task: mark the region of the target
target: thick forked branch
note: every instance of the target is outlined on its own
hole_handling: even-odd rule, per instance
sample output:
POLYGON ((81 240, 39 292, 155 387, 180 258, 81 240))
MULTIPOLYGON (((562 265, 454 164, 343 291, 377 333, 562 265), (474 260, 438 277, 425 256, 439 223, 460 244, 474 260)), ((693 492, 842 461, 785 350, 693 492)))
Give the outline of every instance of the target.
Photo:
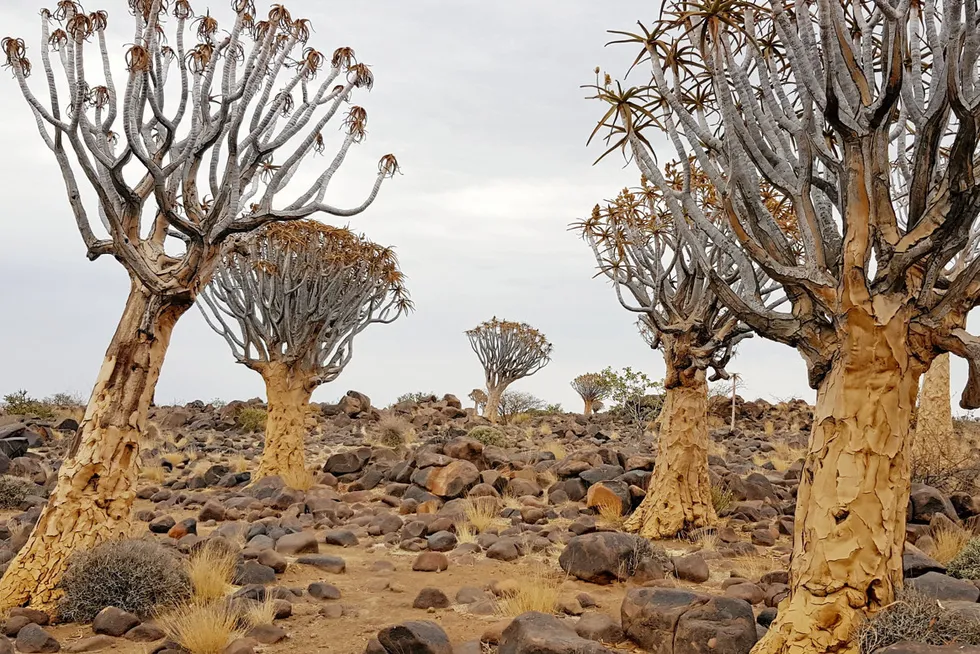
POLYGON ((351 48, 338 48, 331 59, 308 45, 310 21, 292 18, 287 10, 276 4, 263 21, 256 18, 252 0, 233 1, 233 18, 224 32, 210 14, 196 18, 187 0, 129 0, 137 29, 125 55, 125 76, 115 76, 105 34, 109 15, 102 11, 88 13, 74 0, 62 0, 55 11, 42 11, 40 66, 33 64, 23 39, 3 38, 2 50, 46 144, 58 162, 78 228, 90 258, 111 253, 154 294, 191 297, 209 273, 223 240, 274 221, 295 220, 319 214, 350 216, 363 211, 376 197, 382 182, 398 170, 394 156, 385 155, 366 199, 354 208, 335 207, 324 200, 330 183, 352 146, 364 139, 367 115, 360 106, 342 110, 357 89, 370 89, 374 78, 367 66, 357 62, 351 48), (332 158, 306 191, 288 205, 276 200, 302 167, 314 168, 313 157, 328 147, 323 137, 330 123, 340 123, 345 134, 332 158), (94 190, 95 208, 84 206, 82 183, 94 190), (89 216, 99 217, 108 237, 97 237, 89 216), (31 73, 40 73, 45 92, 36 94, 31 73))

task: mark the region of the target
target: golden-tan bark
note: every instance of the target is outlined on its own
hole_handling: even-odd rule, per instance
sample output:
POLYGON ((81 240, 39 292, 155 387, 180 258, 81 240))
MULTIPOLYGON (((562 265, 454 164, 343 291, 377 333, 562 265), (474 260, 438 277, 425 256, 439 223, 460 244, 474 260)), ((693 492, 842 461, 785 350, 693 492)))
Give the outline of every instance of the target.
POLYGON ((922 438, 925 442, 936 443, 949 442, 954 436, 950 397, 950 354, 944 353, 934 359, 928 371, 924 374, 916 419, 915 440, 922 438))
POLYGON ((488 389, 488 398, 484 410, 484 417, 488 419, 492 424, 497 424, 499 416, 499 408, 501 397, 507 385, 502 384, 488 389))
POLYGON ((838 356, 818 389, 812 434, 798 493, 794 539, 794 552, 790 570, 791 595, 780 604, 777 619, 753 650, 754 654, 856 653, 855 628, 866 615, 892 602, 901 584, 906 511, 910 487, 907 453, 910 428, 923 364, 909 353, 908 318, 901 309, 892 313, 885 324, 877 323, 871 314, 859 308, 850 309, 838 356))
POLYGON ((625 524, 625 529, 650 539, 672 538, 680 532, 708 526, 715 522, 716 516, 711 497, 711 487, 708 471, 707 386, 704 370, 699 370, 691 374, 679 376, 680 384, 667 389, 662 413, 658 420, 660 427, 658 456, 646 497, 625 524))
POLYGON ((585 399, 584 402, 584 406, 583 415, 587 417, 592 415, 594 410, 594 399, 585 399))
POLYGON ((312 392, 311 374, 273 361, 258 368, 265 381, 268 404, 264 449, 258 469, 253 476, 253 480, 277 475, 286 480, 302 479, 305 474, 305 454, 304 439, 306 432, 305 424, 309 409, 309 403, 312 392))
POLYGON ((28 541, 11 562, 0 583, 0 611, 26 604, 53 613, 61 592, 56 587, 72 554, 126 533, 135 493, 134 488, 138 473, 139 441, 175 322, 193 303, 189 300, 163 300, 150 294, 145 287, 134 281, 121 319, 108 349, 85 413, 58 474, 58 481, 28 541))

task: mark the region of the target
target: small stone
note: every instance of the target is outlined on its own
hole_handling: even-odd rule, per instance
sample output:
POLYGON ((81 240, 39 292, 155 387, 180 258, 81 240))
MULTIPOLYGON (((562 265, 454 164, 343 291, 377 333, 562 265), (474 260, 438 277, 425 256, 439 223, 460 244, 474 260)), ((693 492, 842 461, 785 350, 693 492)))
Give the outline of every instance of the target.
POLYGON ((80 639, 69 644, 64 648, 66 652, 77 653, 99 651, 114 646, 116 640, 111 636, 103 634, 80 639))
POLYGON ((150 623, 143 623, 134 627, 127 632, 124 637, 128 640, 136 642, 151 642, 163 639, 166 635, 161 628, 154 624, 150 623))
POLYGON ((32 623, 22 628, 18 634, 15 645, 17 650, 25 654, 32 654, 58 652, 61 648, 60 643, 39 625, 32 623))
POLYGON ((299 533, 285 534, 277 540, 275 550, 281 554, 290 555, 313 553, 318 553, 318 545, 316 537, 312 532, 300 532, 299 533))
POLYGON ((695 583, 702 583, 708 580, 710 576, 709 566, 702 555, 697 553, 676 557, 673 561, 676 575, 678 579, 695 583))
POLYGON ((257 625, 250 629, 247 636, 262 644, 268 645, 276 643, 286 638, 287 632, 282 628, 277 625, 271 624, 257 625))
POLYGON ((311 596, 317 599, 330 600, 336 600, 341 598, 341 593, 335 586, 324 582, 314 582, 309 585, 307 591, 311 596))
POLYGON ((324 535, 324 542, 329 545, 344 547, 349 547, 358 545, 359 541, 354 533, 348 530, 333 530, 331 531, 327 531, 324 535))
POLYGON ((256 558, 257 562, 273 569, 275 573, 280 574, 284 572, 287 568, 287 560, 280 552, 270 549, 266 549, 260 551, 256 558))
POLYGON ((296 563, 312 566, 333 574, 340 574, 346 572, 346 563, 343 558, 327 555, 311 554, 298 557, 296 563))
POLYGON ((413 602, 413 608, 420 609, 427 609, 432 608, 441 609, 450 607, 450 601, 444 592, 436 588, 428 587, 421 590, 413 602))
POLYGON ((115 637, 121 637, 134 627, 140 624, 140 620, 137 616, 116 607, 110 606, 103 609, 97 614, 93 620, 92 625, 93 632, 97 634, 102 634, 115 637))
POLYGON ((415 560, 412 567, 413 571, 434 572, 440 572, 448 569, 449 563, 448 559, 445 554, 438 552, 431 552, 427 551, 421 553, 415 560))

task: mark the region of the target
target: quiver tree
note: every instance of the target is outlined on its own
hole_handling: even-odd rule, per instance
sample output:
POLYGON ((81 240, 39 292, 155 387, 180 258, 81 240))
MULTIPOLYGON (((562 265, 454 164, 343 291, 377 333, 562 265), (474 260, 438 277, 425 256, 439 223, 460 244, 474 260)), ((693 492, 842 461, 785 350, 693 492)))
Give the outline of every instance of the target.
POLYGON ((260 373, 265 381, 268 406, 264 451, 253 479, 277 475, 288 483, 302 478, 305 472, 304 441, 305 419, 311 394, 320 385, 335 380, 352 358, 354 338, 371 324, 389 324, 412 308, 394 252, 345 230, 306 220, 286 223, 272 223, 239 240, 223 254, 210 284, 202 292, 199 305, 209 325, 227 341, 237 361, 260 373))
MULTIPOLYGON (((640 314, 639 328, 648 345, 662 352, 666 367, 664 386, 666 394, 660 417, 659 453, 646 497, 624 527, 652 539, 671 538, 682 532, 709 526, 716 520, 708 471, 707 381, 709 369, 712 381, 729 377, 725 370, 736 344, 751 333, 718 299, 696 261, 692 245, 679 236, 656 188, 645 183, 637 190, 624 189, 614 201, 595 207, 590 218, 576 225, 593 251, 601 272, 611 281, 622 307, 640 314)), ((699 243, 711 259, 719 258, 706 238, 699 243)), ((714 201, 710 187, 705 186, 703 202, 714 201)))
POLYGON ((474 389, 469 393, 468 398, 474 401, 474 409, 479 412, 485 407, 487 400, 487 393, 481 389, 474 389))
POLYGON ((294 19, 284 7, 275 4, 265 19, 256 18, 251 0, 235 0, 233 21, 223 32, 210 14, 195 17, 187 0, 129 0, 136 30, 126 51, 122 85, 106 40, 107 12, 86 13, 77 2, 62 0, 55 11, 41 11, 41 45, 33 62, 23 39, 4 38, 0 47, 32 112, 43 142, 58 162, 75 220, 90 260, 107 254, 123 264, 130 278, 130 292, 79 429, 69 447, 48 504, 29 539, 0 581, 0 610, 29 602, 36 607, 52 610, 58 593, 55 589, 69 554, 125 532, 134 495, 140 436, 174 324, 187 311, 210 276, 225 240, 271 222, 324 214, 350 216, 366 208, 398 166, 391 155, 383 158, 373 187, 362 205, 347 209, 326 204, 324 193, 351 146, 364 138, 366 115, 360 107, 342 108, 357 89, 369 89, 374 82, 369 69, 344 47, 329 57, 306 45, 312 29, 308 20, 294 19), (322 135, 331 121, 345 128, 335 154, 289 204, 276 200, 303 164, 329 145, 322 135), (35 94, 28 77, 39 70, 41 93, 35 94), (98 236, 89 219, 97 214, 104 236, 98 236))
POLYGON ((613 147, 626 146, 643 174, 662 191, 674 221, 692 235, 707 236, 726 260, 721 266, 698 254, 717 295, 743 321, 764 337, 795 347, 807 363, 810 384, 817 392, 814 426, 799 488, 788 596, 757 652, 856 652, 852 635, 865 614, 891 603, 901 582, 909 481, 909 432, 921 375, 944 350, 968 359, 971 374, 960 404, 968 409, 980 405, 980 341, 965 331, 965 318, 980 296, 980 262, 975 249, 980 190, 975 174, 980 113, 979 33, 976 2, 883 0, 842 3, 799 1, 762 8, 749 3, 673 4, 655 28, 622 37, 643 47, 636 63, 648 58, 653 75, 642 87, 624 90, 610 83, 597 84, 597 95, 612 104, 603 122, 612 129, 613 147), (665 130, 671 146, 685 163, 691 155, 720 194, 729 231, 723 232, 698 206, 686 163, 680 189, 658 172, 648 132, 665 130), (759 302, 764 277, 778 282, 785 305, 777 309, 759 302), (773 206, 792 217, 781 222, 773 206))
POLYGON ((609 388, 604 377, 600 374, 596 373, 586 373, 575 378, 570 384, 572 388, 577 392, 584 402, 583 416, 592 416, 596 404, 607 397, 609 393, 609 388))
POLYGON ((472 347, 484 369, 487 394, 484 414, 493 424, 497 421, 502 394, 512 382, 534 374, 550 361, 552 346, 541 333, 527 324, 500 320, 495 317, 466 332, 472 347))

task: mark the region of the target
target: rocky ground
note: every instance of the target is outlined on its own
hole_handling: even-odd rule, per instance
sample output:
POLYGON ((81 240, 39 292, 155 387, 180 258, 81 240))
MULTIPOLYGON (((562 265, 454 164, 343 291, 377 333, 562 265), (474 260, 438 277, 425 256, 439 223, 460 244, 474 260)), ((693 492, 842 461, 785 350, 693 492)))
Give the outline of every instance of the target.
MULTIPOLYGON (((710 465, 720 526, 655 546, 620 531, 623 519, 641 500, 655 462, 655 439, 602 413, 589 419, 569 414, 521 416, 494 430, 452 396, 407 402, 379 411, 360 393, 351 392, 337 405, 316 405, 309 418, 308 459, 315 471, 301 490, 286 489, 278 478, 250 483, 261 449, 261 433, 243 431, 264 409, 260 402, 153 408, 146 440, 132 537, 154 539, 187 554, 204 539, 221 539, 241 553, 232 591, 238 598, 278 598, 274 624, 254 629, 230 648, 234 653, 271 652, 485 654, 655 652, 740 654, 747 651, 775 616, 777 603, 785 596, 795 499, 812 409, 805 403, 738 402, 737 430, 726 428, 730 407, 726 398, 713 398, 710 465)), ((0 514, 0 571, 8 564, 38 516, 75 422, 71 418, 43 421, 21 416, 0 416, 0 474, 29 480, 33 485, 0 514)), ((0 652, 95 651, 138 653, 177 649, 154 624, 109 608, 91 624, 48 624, 46 616, 17 608, 5 617, 0 652)), ((906 574, 918 588, 975 615, 980 610, 978 585, 947 576, 937 559, 936 530, 953 523, 972 528, 980 509, 980 497, 915 485, 910 501, 906 574)))

